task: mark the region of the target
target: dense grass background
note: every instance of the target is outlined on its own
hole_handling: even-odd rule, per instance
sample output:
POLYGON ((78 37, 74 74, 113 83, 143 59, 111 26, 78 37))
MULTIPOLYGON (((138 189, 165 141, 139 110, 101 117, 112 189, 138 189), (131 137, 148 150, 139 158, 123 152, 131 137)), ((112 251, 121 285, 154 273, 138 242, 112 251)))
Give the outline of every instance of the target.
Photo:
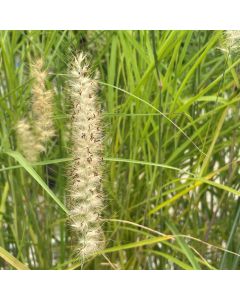
POLYGON ((0 268, 25 268, 20 262, 32 269, 66 269, 70 268, 105 269, 239 269, 240 242, 239 235, 239 150, 239 70, 240 56, 236 53, 218 50, 224 37, 221 31, 11 31, 0 31, 0 38, 0 192, 0 268), (70 151, 68 142, 70 101, 66 92, 68 64, 75 52, 80 50, 87 51, 92 68, 100 71, 100 88, 99 97, 103 110, 106 137, 105 142, 105 167, 104 186, 106 195, 104 217, 104 227, 107 244, 107 249, 82 265, 74 255, 75 245, 71 242, 66 213, 56 202, 65 203, 67 194, 66 175, 70 151), (58 134, 38 163, 31 165, 19 154, 16 145, 15 127, 18 120, 26 116, 30 107, 32 78, 29 71, 32 61, 39 56, 43 57, 50 72, 48 85, 54 87, 55 123, 58 134))

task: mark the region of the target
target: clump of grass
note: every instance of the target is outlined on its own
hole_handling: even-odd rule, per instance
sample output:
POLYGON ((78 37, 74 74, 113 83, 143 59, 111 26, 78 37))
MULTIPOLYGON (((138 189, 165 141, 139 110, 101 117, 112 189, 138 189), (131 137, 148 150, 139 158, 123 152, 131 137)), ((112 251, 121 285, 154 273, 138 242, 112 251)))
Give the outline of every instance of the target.
MULTIPOLYGON (((238 53, 223 52, 218 49, 227 32, 213 31, 101 31, 88 31, 0 31, 1 48, 0 57, 0 148, 3 152, 1 156, 0 189, 0 243, 0 257, 3 248, 31 269, 64 269, 68 268, 109 269, 116 267, 120 269, 240 269, 239 194, 239 153, 240 149, 239 122, 239 68, 240 58, 238 53), (65 164, 73 158, 69 154, 69 140, 65 138, 67 130, 65 124, 69 123, 69 100, 63 90, 66 78, 66 59, 72 50, 80 48, 92 55, 91 64, 99 70, 102 88, 100 92, 104 111, 103 117, 109 128, 104 139, 104 160, 108 161, 107 170, 104 174, 104 189, 108 196, 108 205, 104 212, 104 235, 109 248, 103 250, 104 255, 89 257, 83 265, 81 261, 73 265, 72 249, 66 219, 69 213, 65 206, 66 187, 65 164), (37 163, 30 166, 23 161, 18 153, 7 155, 8 151, 15 149, 15 136, 11 134, 17 120, 25 118, 20 127, 24 133, 25 143, 32 141, 27 136, 34 135, 32 111, 28 115, 25 104, 34 94, 32 88, 36 81, 31 85, 24 66, 33 64, 29 54, 39 57, 39 50, 49 60, 54 87, 54 123, 57 134, 54 140, 54 148, 47 144, 48 155, 40 155, 37 163), (189 177, 180 171, 189 172, 189 177)), ((102 225, 95 227, 93 221, 86 228, 95 230, 82 232, 73 226, 77 247, 89 254, 83 238, 96 240, 102 225)), ((74 173, 88 184, 86 169, 88 152, 81 147, 81 156, 73 161, 74 173), (77 163, 82 161, 82 170, 77 163)), ((72 225, 81 218, 73 213, 74 208, 85 204, 77 194, 77 189, 84 182, 80 181, 74 184, 76 194, 69 201, 72 225)), ((78 86, 75 90, 75 113, 79 115, 80 101, 78 75, 69 75, 78 86)), ((8 263, 1 259, 0 268, 11 268, 8 263)), ((83 79, 92 78, 88 67, 83 79)), ((102 210, 102 203, 99 209, 92 219, 99 217, 102 210)), ((83 142, 75 128, 78 143, 83 142)), ((47 76, 44 90, 49 89, 47 76)), ((69 187, 72 192, 73 176, 69 187)), ((27 146, 28 151, 35 148, 27 146)), ((73 124, 78 125, 75 117, 73 124)))
POLYGON ((70 209, 70 221, 76 237, 78 250, 81 259, 88 257, 98 250, 103 249, 104 245, 104 236, 101 227, 100 216, 103 204, 103 199, 101 183, 102 143, 101 117, 96 94, 97 88, 97 84, 96 80, 90 77, 89 67, 86 62, 85 54, 81 53, 73 60, 70 71, 69 91, 72 102, 72 134, 71 138, 73 162, 71 166, 70 175, 70 183, 69 181, 70 191, 69 203, 70 209))

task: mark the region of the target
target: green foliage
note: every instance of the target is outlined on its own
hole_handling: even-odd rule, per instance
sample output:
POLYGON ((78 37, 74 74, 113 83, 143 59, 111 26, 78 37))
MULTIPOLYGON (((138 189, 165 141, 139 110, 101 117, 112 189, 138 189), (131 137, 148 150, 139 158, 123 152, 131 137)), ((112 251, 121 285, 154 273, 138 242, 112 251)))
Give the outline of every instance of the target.
POLYGON ((239 219, 240 215, 239 196, 239 86, 239 70, 240 56, 218 50, 223 36, 221 31, 0 31, 0 207, 0 268, 63 269, 240 269, 239 219), (68 138, 70 119, 70 102, 67 92, 67 76, 68 64, 75 52, 80 50, 87 52, 93 70, 98 69, 100 74, 100 84, 99 98, 102 105, 106 139, 104 157, 105 165, 103 182, 105 193, 104 228, 107 244, 106 248, 81 265, 75 254, 67 219, 66 199, 69 191, 66 183, 68 163, 71 159, 68 138), (17 150, 15 129, 17 121, 28 115, 31 102, 32 79, 29 71, 32 61, 39 56, 43 57, 50 74, 46 85, 54 87, 54 120, 57 133, 38 163, 30 164, 17 150))

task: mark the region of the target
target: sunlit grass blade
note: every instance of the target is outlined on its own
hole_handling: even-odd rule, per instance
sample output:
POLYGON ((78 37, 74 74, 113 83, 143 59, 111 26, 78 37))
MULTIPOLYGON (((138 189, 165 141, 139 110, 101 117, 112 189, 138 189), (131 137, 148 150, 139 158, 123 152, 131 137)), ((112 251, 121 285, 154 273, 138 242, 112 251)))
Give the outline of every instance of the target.
POLYGON ((13 267, 18 270, 29 270, 29 268, 24 264, 17 259, 13 256, 7 251, 1 247, 0 248, 0 257, 3 259, 9 264, 13 267))

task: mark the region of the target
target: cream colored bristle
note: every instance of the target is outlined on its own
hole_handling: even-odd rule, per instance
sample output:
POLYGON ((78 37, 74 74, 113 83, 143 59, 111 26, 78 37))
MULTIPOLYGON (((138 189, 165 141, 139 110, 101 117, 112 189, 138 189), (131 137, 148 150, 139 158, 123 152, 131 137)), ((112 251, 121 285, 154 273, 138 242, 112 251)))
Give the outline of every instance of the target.
POLYGON ((96 93, 98 88, 96 80, 89 75, 89 68, 84 54, 81 53, 73 60, 70 71, 69 92, 73 106, 72 113, 72 128, 71 137, 73 161, 70 172, 70 181, 69 185, 70 189, 69 201, 70 211, 70 222, 78 242, 78 251, 81 258, 89 257, 95 252, 104 248, 104 237, 101 226, 100 216, 102 208, 102 197, 101 176, 101 165, 102 159, 101 155, 102 147, 102 135, 100 113, 97 101, 96 93))
POLYGON ((34 80, 32 91, 33 96, 32 97, 32 115, 34 122, 34 128, 37 137, 40 142, 44 144, 45 143, 52 138, 55 134, 54 126, 53 121, 53 93, 51 90, 47 90, 45 86, 46 82, 47 72, 43 68, 43 63, 42 59, 38 59, 32 66, 32 73, 34 80))
POLYGON ((30 125, 26 119, 21 119, 23 120, 18 121, 16 128, 17 134, 17 141, 19 149, 26 158, 31 162, 33 162, 37 160, 39 153, 45 150, 43 146, 43 145, 37 142, 36 138, 31 129, 30 125))
POLYGON ((40 153, 46 151, 46 144, 55 134, 53 122, 53 93, 51 90, 47 90, 45 85, 46 81, 47 72, 43 70, 43 59, 38 59, 33 63, 32 68, 32 74, 34 82, 32 88, 32 97, 31 110, 28 119, 32 121, 30 122, 25 119, 19 121, 16 128, 17 134, 17 140, 18 148, 22 153, 29 161, 34 162, 38 160, 40 153))

